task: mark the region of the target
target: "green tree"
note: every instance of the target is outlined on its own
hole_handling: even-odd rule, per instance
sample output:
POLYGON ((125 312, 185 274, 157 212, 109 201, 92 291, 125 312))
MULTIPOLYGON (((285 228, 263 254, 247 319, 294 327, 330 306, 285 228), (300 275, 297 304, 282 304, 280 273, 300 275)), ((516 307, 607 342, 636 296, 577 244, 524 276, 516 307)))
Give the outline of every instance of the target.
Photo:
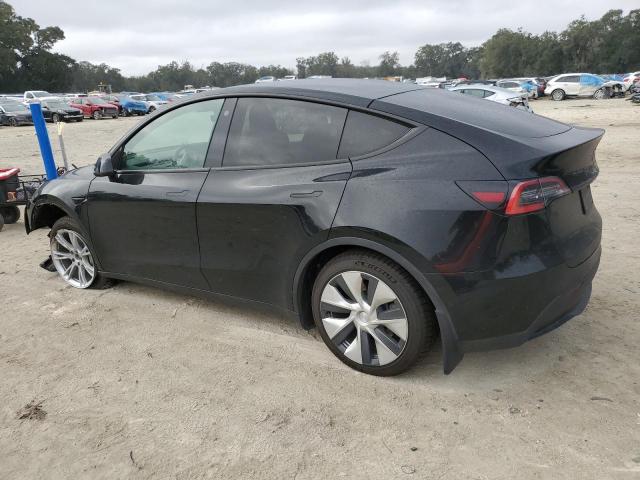
POLYGON ((397 51, 393 52, 386 51, 379 56, 380 63, 378 69, 378 75, 382 77, 391 76, 396 75, 400 67, 399 57, 399 53, 397 51))

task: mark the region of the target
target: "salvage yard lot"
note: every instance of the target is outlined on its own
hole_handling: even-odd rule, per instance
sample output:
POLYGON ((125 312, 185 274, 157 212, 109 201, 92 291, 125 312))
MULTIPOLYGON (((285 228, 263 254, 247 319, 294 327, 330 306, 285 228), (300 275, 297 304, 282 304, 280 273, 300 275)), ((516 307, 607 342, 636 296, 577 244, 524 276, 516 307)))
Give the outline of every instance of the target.
MULTIPOLYGON (((622 100, 533 101, 534 111, 562 121, 607 129, 597 154, 601 173, 593 187, 594 200, 604 220, 602 265, 595 280, 592 299, 585 313, 557 330, 516 349, 467 355, 450 376, 443 376, 439 348, 406 374, 393 378, 377 378, 355 372, 335 359, 314 331, 305 332, 286 316, 216 303, 128 283, 103 291, 73 289, 37 265, 48 255, 46 230, 25 236, 23 223, 4 226, 0 239, 0 478, 246 478, 351 478, 518 479, 638 478, 640 467, 640 109, 622 100), (37 419, 19 419, 18 412, 30 402, 42 405, 37 419)), ((139 119, 125 118, 66 125, 65 141, 70 160, 78 166, 92 163, 139 119)), ((0 128, 0 166, 20 166, 26 174, 43 170, 32 127, 0 128)))

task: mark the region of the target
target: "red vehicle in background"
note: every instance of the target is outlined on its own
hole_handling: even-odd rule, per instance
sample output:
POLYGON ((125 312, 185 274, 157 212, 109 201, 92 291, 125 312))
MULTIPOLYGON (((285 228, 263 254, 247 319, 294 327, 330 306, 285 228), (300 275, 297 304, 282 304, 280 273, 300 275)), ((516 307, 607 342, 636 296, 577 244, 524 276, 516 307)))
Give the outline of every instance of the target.
POLYGON ((108 102, 101 98, 93 96, 89 97, 80 97, 71 99, 69 104, 75 108, 81 109, 84 116, 98 120, 104 117, 118 118, 118 107, 108 102))

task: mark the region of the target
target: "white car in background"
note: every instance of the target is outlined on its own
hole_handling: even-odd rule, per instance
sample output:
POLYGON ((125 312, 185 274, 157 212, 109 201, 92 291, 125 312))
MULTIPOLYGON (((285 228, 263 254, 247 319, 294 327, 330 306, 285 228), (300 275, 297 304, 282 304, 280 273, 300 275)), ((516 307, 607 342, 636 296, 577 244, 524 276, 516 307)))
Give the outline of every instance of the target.
POLYGON ((624 89, 624 83, 613 80, 608 80, 596 75, 588 73, 569 73, 556 76, 549 80, 545 89, 545 94, 550 95, 553 100, 560 101, 568 97, 591 97, 595 99, 607 98, 612 92, 624 89))
POLYGON ((26 105, 36 102, 40 102, 46 100, 56 100, 60 99, 60 96, 52 94, 46 91, 39 91, 25 91, 24 93, 22 102, 26 105))
POLYGON ((521 93, 517 93, 510 90, 495 86, 483 84, 464 84, 449 89, 449 91, 484 99, 505 105, 511 106, 525 110, 533 114, 533 111, 529 104, 527 92, 521 93))
POLYGON ((153 94, 134 94, 129 96, 133 100, 144 102, 147 106, 148 113, 151 113, 156 110, 167 104, 168 102, 153 94))
POLYGON ((276 77, 272 76, 265 76, 258 78, 255 82, 256 84, 259 83, 275 82, 277 80, 276 77))
POLYGON ((524 95, 528 97, 531 97, 535 94, 522 86, 522 81, 514 79, 505 79, 500 81, 496 82, 496 86, 510 91, 516 93, 520 95, 524 95))
POLYGON ((278 79, 282 81, 297 80, 297 75, 286 75, 280 79, 278 79))
POLYGON ((623 82, 625 87, 625 91, 628 91, 635 82, 640 81, 640 71, 636 71, 631 73, 624 77, 623 82))

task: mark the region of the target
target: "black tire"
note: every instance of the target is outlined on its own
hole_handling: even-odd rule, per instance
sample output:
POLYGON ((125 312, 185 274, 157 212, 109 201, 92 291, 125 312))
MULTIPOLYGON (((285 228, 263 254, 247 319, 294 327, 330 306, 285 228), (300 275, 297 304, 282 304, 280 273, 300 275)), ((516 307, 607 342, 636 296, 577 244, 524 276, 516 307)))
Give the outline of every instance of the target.
POLYGON ((554 89, 551 94, 551 98, 555 101, 563 101, 566 96, 564 90, 560 89, 554 89))
POLYGON ((152 114, 156 109, 155 107, 151 106, 148 111, 149 114, 152 114))
POLYGON ((4 219, 2 215, 0 213, 0 230, 1 232, 4 226, 4 219))
POLYGON ((112 115, 113 120, 114 119, 117 119, 118 117, 117 113, 116 115, 112 115))
POLYGON ((18 125, 18 123, 17 119, 12 117, 9 121, 9 125, 13 127, 17 127, 18 125))
POLYGON ((80 118, 75 121, 79 122, 82 122, 83 120, 83 118, 80 118))
POLYGON ((419 358, 422 353, 430 349, 437 334, 437 322, 433 307, 427 296, 413 278, 401 267, 386 257, 366 250, 355 249, 342 253, 331 260, 322 268, 315 281, 311 297, 314 321, 326 345, 341 361, 350 367, 368 374, 380 376, 390 376, 399 374, 410 368, 419 358), (321 302, 322 292, 329 283, 340 274, 349 271, 356 271, 383 281, 393 292, 400 302, 407 320, 407 338, 404 347, 395 360, 384 365, 367 365, 348 359, 327 334, 321 318, 321 302))
POLYGON ((60 120, 60 116, 57 114, 53 114, 52 117, 52 122, 54 123, 58 123, 60 120))
POLYGON ((605 89, 601 88, 597 90, 596 90, 593 95, 593 99, 598 100, 604 99, 607 98, 607 93, 605 89))
POLYGON ((88 238, 90 238, 79 224, 70 217, 62 217, 55 222, 49 233, 50 239, 56 235, 57 231, 61 229, 72 230, 81 236, 88 247, 94 260, 94 265, 96 265, 96 275, 94 281, 88 288, 95 289, 106 289, 111 287, 116 282, 113 280, 105 277, 97 272, 97 266, 95 263, 96 256, 92 245, 88 238))
POLYGON ((0 216, 2 216, 5 224, 15 224, 19 220, 20 216, 20 209, 16 206, 10 206, 6 207, 0 207, 0 216))
POLYGON ((102 117, 102 113, 98 110, 97 110, 93 112, 91 116, 93 120, 100 120, 102 117))

